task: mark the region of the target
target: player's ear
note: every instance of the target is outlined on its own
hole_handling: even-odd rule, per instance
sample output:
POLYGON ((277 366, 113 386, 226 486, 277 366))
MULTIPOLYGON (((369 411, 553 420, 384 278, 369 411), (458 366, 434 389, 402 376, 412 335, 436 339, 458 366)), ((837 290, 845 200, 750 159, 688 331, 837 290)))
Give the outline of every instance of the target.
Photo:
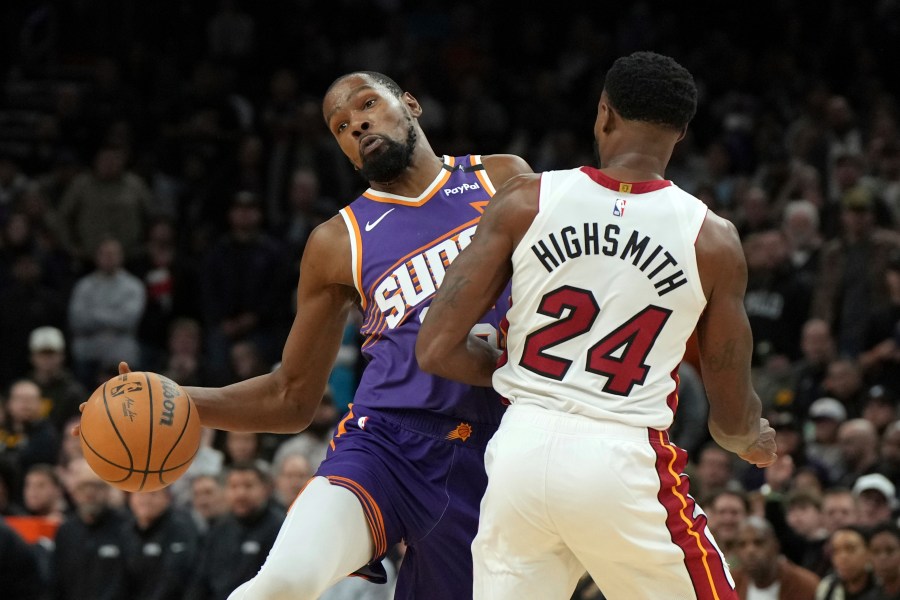
POLYGON ((677 139, 676 142, 677 143, 683 140, 686 135, 687 131, 687 126, 686 126, 681 129, 681 130, 677 139))
POLYGON ((401 98, 404 103, 409 109, 411 113, 414 118, 418 118, 422 113, 422 108, 418 101, 410 92, 405 92, 401 98))
POLYGON ((605 94, 600 99, 598 109, 597 120, 595 126, 595 133, 599 133, 608 134, 613 131, 615 116, 613 110, 606 101, 605 94))

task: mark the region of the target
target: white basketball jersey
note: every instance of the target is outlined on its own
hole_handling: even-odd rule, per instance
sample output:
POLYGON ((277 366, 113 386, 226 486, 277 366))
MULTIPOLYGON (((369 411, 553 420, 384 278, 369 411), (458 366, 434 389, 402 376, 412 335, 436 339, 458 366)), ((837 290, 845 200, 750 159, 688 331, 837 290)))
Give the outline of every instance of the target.
POLYGON ((689 339, 706 304, 699 277, 694 245, 708 210, 702 202, 666 180, 622 184, 591 167, 542 173, 538 214, 512 255, 512 305, 508 313, 507 360, 493 375, 493 385, 509 402, 532 404, 550 409, 642 427, 665 429, 671 425, 677 405, 677 371, 689 339))

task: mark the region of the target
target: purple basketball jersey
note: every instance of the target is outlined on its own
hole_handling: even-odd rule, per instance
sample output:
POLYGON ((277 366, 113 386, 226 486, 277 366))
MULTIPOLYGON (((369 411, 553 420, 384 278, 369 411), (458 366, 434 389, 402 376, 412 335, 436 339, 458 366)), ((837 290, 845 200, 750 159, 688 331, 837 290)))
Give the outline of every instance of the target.
MULTIPOLYGON (((354 399, 354 405, 379 409, 419 409, 481 423, 498 424, 504 408, 498 395, 491 388, 477 388, 421 372, 415 358, 415 343, 422 319, 451 262, 469 244, 486 204, 495 192, 478 155, 444 158, 444 168, 424 193, 417 198, 402 197, 370 189, 340 212, 351 233, 354 279, 362 300, 364 320, 361 330, 365 339, 361 350, 368 361, 354 399)), ((500 319, 508 307, 508 294, 503 294, 496 307, 487 313, 473 331, 495 343, 500 319)))

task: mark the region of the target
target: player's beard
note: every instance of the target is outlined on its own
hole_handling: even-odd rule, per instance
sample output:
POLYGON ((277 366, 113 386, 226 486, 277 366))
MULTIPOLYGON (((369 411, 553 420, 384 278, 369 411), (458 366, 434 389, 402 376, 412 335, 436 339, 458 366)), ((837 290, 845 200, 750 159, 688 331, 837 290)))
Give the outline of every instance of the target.
POLYGON ((363 158, 359 173, 368 182, 388 183, 396 179, 411 165, 413 152, 417 141, 417 136, 414 125, 410 121, 405 144, 382 136, 382 146, 370 155, 363 158))

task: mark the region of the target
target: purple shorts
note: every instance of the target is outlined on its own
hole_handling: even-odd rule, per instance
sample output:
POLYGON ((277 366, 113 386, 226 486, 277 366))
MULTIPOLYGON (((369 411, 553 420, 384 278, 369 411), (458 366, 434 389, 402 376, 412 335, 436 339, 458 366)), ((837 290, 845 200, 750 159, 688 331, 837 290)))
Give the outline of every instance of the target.
POLYGON ((331 446, 316 474, 353 492, 361 502, 375 542, 375 554, 371 563, 356 574, 378 581, 380 560, 393 545, 402 540, 408 545, 398 576, 395 599, 459 599, 472 597, 472 569, 471 544, 477 531, 479 507, 488 481, 483 467, 486 444, 498 426, 467 422, 431 413, 406 410, 378 410, 351 405, 348 413, 339 425, 331 446))

